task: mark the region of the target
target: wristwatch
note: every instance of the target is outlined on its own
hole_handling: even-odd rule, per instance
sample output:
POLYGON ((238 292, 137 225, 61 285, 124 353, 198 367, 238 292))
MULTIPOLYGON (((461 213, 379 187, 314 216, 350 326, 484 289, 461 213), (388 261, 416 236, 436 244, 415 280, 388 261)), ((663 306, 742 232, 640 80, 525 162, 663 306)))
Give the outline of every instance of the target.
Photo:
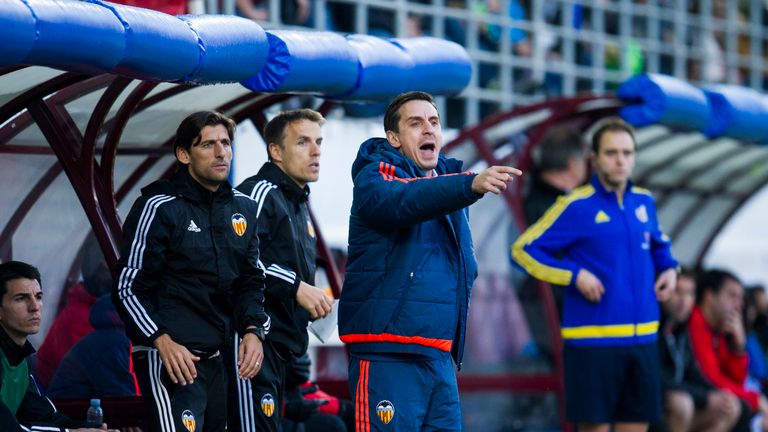
POLYGON ((263 327, 252 327, 254 328, 249 328, 245 330, 244 329, 243 335, 248 334, 248 333, 256 335, 259 339, 260 341, 264 342, 266 335, 263 327))

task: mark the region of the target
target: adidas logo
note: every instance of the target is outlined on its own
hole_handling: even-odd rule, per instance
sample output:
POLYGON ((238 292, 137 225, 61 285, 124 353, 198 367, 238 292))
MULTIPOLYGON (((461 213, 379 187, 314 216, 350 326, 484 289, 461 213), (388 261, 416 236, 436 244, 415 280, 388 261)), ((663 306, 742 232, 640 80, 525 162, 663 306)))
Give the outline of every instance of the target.
POLYGON ((609 222, 610 218, 604 211, 600 210, 596 215, 594 220, 596 224, 602 223, 609 222))
POLYGON ((193 232, 201 232, 201 229, 197 226, 193 220, 190 220, 190 223, 187 229, 188 231, 193 232))

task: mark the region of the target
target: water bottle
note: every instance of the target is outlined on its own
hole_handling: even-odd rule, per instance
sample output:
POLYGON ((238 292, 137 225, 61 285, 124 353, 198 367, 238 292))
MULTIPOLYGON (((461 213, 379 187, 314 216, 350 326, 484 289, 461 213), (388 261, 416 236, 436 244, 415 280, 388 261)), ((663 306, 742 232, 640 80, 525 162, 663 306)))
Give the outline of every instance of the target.
POLYGON ((102 409, 100 405, 100 399, 90 399, 90 406, 87 411, 87 415, 86 419, 87 423, 95 427, 100 427, 103 423, 103 413, 102 409))

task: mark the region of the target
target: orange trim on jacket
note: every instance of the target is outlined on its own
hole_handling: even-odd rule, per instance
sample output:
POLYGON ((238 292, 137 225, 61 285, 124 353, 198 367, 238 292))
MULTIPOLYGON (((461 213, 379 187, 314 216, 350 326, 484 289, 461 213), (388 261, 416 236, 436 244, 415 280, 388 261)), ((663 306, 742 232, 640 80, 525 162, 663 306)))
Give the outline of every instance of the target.
POLYGON ((456 173, 443 174, 433 177, 423 177, 401 178, 394 175, 395 169, 396 167, 390 164, 381 161, 379 164, 379 169, 378 171, 386 181, 398 181, 404 183, 408 183, 412 181, 421 180, 425 180, 434 178, 439 177, 443 177, 459 175, 471 175, 476 174, 468 171, 456 173))
POLYGON ((385 342, 409 344, 416 344, 434 348, 447 352, 450 352, 452 340, 427 338, 418 336, 403 336, 386 333, 380 334, 352 334, 342 335, 340 338, 343 343, 385 342))

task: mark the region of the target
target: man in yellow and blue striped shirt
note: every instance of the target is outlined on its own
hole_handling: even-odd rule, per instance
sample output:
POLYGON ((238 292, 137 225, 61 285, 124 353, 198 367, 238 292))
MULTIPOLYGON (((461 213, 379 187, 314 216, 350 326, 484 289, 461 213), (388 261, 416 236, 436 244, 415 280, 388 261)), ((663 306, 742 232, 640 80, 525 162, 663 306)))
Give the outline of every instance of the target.
POLYGON ((654 200, 649 191, 633 185, 629 178, 634 167, 636 147, 632 128, 622 121, 611 119, 597 128, 592 140, 592 161, 595 174, 590 183, 561 198, 515 242, 512 248, 513 259, 534 277, 553 284, 565 286, 561 334, 565 343, 564 357, 566 392, 566 409, 569 420, 579 423, 579 431, 608 431, 613 423, 619 432, 646 431, 649 422, 660 418, 661 411, 658 357, 655 344, 659 317, 659 301, 665 301, 675 288, 677 262, 671 255, 669 239, 660 231, 654 200))

